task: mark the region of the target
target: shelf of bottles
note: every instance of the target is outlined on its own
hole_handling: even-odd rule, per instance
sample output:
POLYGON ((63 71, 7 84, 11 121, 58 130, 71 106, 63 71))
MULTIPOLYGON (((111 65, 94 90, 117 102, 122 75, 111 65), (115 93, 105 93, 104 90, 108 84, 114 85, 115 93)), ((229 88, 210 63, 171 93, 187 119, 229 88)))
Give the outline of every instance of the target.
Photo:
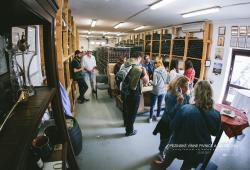
MULTIPOLYGON (((100 73, 105 73, 108 63, 117 63, 119 59, 119 57, 125 57, 129 58, 130 56, 131 48, 129 47, 101 47, 97 49, 96 57, 97 59, 97 69, 98 69, 100 73)), ((136 49, 139 50, 139 47, 136 49)))
POLYGON ((174 39, 173 50, 172 55, 176 57, 183 57, 184 55, 185 41, 185 37, 177 37, 174 39))
POLYGON ((198 39, 193 39, 188 41, 188 45, 187 58, 200 59, 200 60, 202 59, 203 47, 203 41, 204 40, 200 39, 196 38, 198 39))

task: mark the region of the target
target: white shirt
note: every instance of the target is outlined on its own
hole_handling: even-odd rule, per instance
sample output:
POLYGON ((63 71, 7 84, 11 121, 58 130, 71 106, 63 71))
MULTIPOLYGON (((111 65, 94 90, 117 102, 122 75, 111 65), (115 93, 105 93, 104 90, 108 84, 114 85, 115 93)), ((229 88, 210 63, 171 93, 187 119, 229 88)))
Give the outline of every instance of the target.
POLYGON ((84 57, 83 55, 82 62, 81 60, 83 68, 87 69, 88 70, 93 70, 94 67, 96 67, 96 61, 94 56, 92 55, 90 56, 92 57, 90 57, 86 55, 84 57))
POLYGON ((171 70, 169 74, 169 81, 171 81, 176 78, 182 75, 182 74, 176 72, 176 69, 175 68, 171 70))

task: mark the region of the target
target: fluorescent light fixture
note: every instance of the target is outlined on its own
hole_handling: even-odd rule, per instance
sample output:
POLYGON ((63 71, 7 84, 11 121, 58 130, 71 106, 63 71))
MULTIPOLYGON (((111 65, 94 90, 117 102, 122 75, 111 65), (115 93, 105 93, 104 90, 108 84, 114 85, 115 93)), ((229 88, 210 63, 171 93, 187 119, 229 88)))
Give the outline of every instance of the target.
POLYGON ((145 28, 145 26, 140 26, 134 29, 133 30, 135 31, 145 28))
POLYGON ((122 22, 121 22, 113 27, 116 29, 117 29, 123 25, 121 24, 125 24, 122 22))
POLYGON ((219 12, 219 11, 221 7, 217 6, 209 8, 208 8, 194 11, 182 14, 181 14, 183 18, 193 17, 196 16, 208 14, 212 13, 219 12))
POLYGON ((150 9, 154 10, 159 8, 172 2, 176 0, 160 0, 162 1, 157 1, 157 2, 151 5, 150 4, 150 9))
POLYGON ((93 19, 91 23, 91 27, 95 27, 97 20, 95 19, 93 19))

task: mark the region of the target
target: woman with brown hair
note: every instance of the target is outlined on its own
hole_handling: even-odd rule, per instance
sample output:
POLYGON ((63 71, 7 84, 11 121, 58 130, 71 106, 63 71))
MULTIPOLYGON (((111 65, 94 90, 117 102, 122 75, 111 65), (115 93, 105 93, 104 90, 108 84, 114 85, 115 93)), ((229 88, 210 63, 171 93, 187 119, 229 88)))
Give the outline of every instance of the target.
POLYGON ((169 138, 172 133, 171 129, 170 128, 170 123, 173 118, 180 107, 185 104, 188 104, 190 99, 189 95, 187 95, 188 87, 188 78, 184 76, 180 76, 171 81, 169 85, 168 90, 165 96, 165 103, 166 107, 163 115, 162 118, 157 125, 153 133, 155 136, 159 131, 160 135, 160 146, 159 144, 160 158, 162 159, 164 158, 164 154, 163 152, 169 140, 169 138))
POLYGON ((167 168, 172 162, 176 158, 184 160, 181 169, 184 170, 189 170, 192 168, 196 168, 199 163, 201 163, 212 148, 211 147, 212 142, 211 139, 211 135, 216 135, 220 128, 220 113, 213 108, 212 89, 210 85, 207 81, 199 81, 194 88, 194 104, 188 104, 181 107, 177 112, 175 116, 171 122, 171 129, 173 132, 170 140, 165 150, 166 158, 162 161, 154 161, 155 164, 162 168, 167 168))
POLYGON ((156 120, 160 120, 160 114, 162 101, 166 92, 165 88, 165 84, 167 84, 168 75, 163 65, 162 60, 160 57, 156 57, 154 62, 155 68, 153 75, 153 80, 152 82, 153 88, 151 96, 151 100, 150 115, 148 120, 150 124, 152 122, 152 118, 156 101, 157 99, 157 109, 156 120))

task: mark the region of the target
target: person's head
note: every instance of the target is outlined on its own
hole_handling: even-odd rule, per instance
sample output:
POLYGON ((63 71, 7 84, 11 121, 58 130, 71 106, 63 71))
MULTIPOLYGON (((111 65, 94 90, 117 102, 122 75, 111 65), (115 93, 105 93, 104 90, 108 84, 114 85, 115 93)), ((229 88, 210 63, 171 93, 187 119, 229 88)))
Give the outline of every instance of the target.
POLYGON ((120 56, 118 60, 119 61, 117 62, 122 64, 126 62, 126 57, 120 56))
POLYGON ((194 101, 196 106, 204 111, 207 111, 213 107, 213 98, 212 100, 213 93, 212 88, 208 81, 202 80, 197 82, 194 87, 194 101))
POLYGON ((189 80, 188 78, 184 76, 179 76, 181 77, 178 77, 171 81, 169 85, 168 90, 169 91, 174 95, 177 96, 178 91, 180 88, 183 94, 187 93, 188 89, 188 84, 189 80))
POLYGON ((81 52, 78 50, 76 50, 74 54, 75 54, 76 57, 80 58, 81 56, 81 52))
POLYGON ((177 59, 172 59, 170 65, 170 71, 174 69, 177 71, 175 72, 179 72, 179 63, 177 59))
POLYGON ((162 67, 163 65, 162 58, 158 57, 156 57, 154 62, 155 68, 162 67))
POLYGON ((92 50, 87 50, 86 54, 87 56, 91 56, 92 54, 92 50))
POLYGON ((139 52, 135 52, 131 53, 131 57, 130 55, 131 58, 136 60, 137 64, 140 64, 142 57, 141 58, 141 53, 139 52))
POLYGON ((186 60, 185 63, 185 70, 190 69, 188 68, 193 68, 193 65, 191 61, 190 60, 186 60))
POLYGON ((150 57, 151 56, 147 55, 144 57, 145 63, 149 64, 147 63, 150 63, 150 57))
POLYGON ((169 61, 163 61, 163 64, 166 70, 169 70, 169 61))

